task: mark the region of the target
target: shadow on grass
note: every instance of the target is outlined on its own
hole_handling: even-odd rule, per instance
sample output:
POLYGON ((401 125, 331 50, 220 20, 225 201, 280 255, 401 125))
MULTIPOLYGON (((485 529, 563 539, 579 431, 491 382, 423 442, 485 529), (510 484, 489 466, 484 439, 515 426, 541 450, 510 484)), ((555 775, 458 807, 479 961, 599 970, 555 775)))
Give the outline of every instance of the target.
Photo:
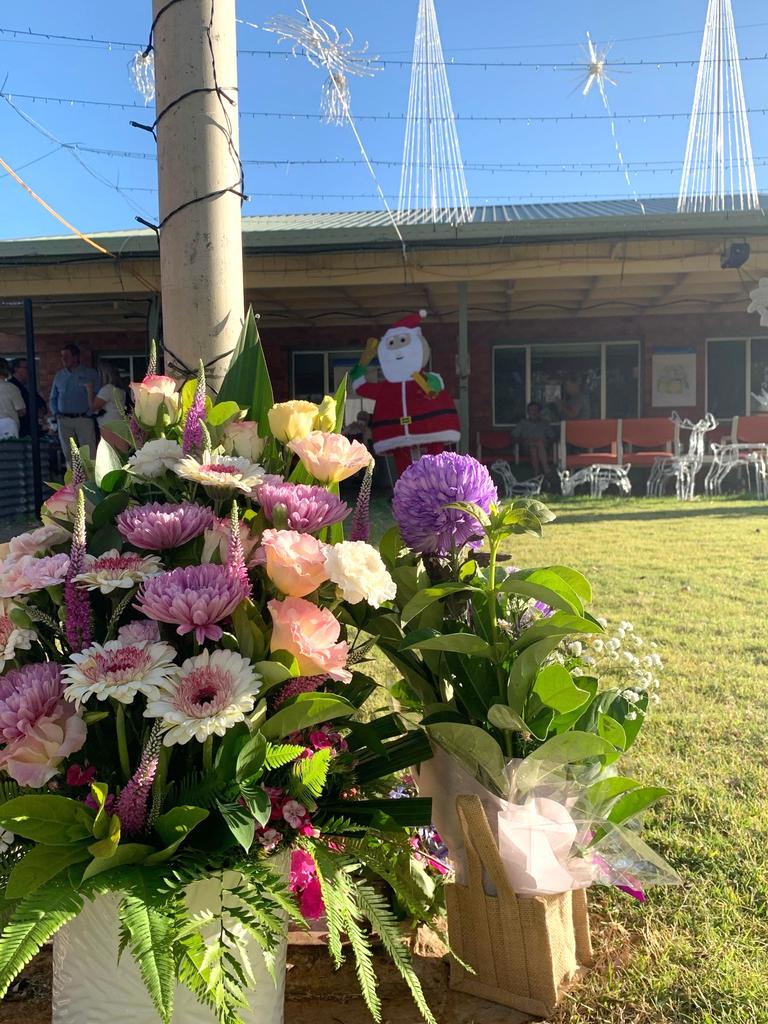
MULTIPOLYGON (((673 507, 631 511, 622 511, 620 507, 602 510, 596 508, 594 512, 585 510, 559 517, 550 525, 554 526, 584 523, 594 523, 614 521, 659 521, 667 519, 688 519, 708 516, 721 518, 766 517, 768 513, 768 502, 764 505, 747 504, 739 506, 735 505, 698 506, 686 504, 679 507, 673 507)), ((563 503, 550 502, 554 511, 561 509, 567 510, 568 506, 563 503)))

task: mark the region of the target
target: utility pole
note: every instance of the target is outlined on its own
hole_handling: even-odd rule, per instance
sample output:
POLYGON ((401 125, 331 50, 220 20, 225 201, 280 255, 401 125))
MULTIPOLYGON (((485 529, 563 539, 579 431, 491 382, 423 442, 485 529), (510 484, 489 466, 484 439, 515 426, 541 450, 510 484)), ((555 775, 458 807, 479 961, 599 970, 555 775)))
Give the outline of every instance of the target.
POLYGON ((195 373, 200 358, 206 366, 208 379, 215 390, 224 373, 244 320, 244 299, 241 225, 242 171, 239 155, 239 138, 235 0, 153 0, 153 46, 155 57, 162 303, 166 371, 182 377, 195 373))

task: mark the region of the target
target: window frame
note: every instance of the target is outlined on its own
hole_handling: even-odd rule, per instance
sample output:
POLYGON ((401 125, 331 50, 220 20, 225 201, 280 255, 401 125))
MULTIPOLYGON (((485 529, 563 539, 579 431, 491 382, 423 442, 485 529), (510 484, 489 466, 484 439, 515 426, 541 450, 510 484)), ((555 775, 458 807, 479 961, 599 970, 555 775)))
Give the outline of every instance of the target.
MULTIPOLYGON (((709 347, 711 343, 734 342, 743 342, 745 346, 745 376, 742 410, 734 414, 740 416, 746 416, 757 415, 751 411, 751 395, 755 388, 752 382, 752 341, 766 341, 766 335, 751 335, 731 335, 707 337, 705 341, 705 410, 710 408, 709 347)), ((723 419, 730 419, 733 417, 726 417, 723 419)))
POLYGON ((140 379, 134 371, 134 360, 141 359, 148 361, 148 355, 147 351, 132 351, 127 353, 121 352, 110 351, 106 352, 96 353, 95 360, 96 366, 101 361, 129 360, 129 372, 130 382, 135 382, 140 379))
MULTIPOLYGON (((632 345, 636 346, 638 371, 637 384, 637 416, 642 414, 643 354, 642 342, 638 339, 616 339, 605 341, 591 341, 584 338, 572 344, 600 345, 600 419, 606 419, 607 397, 607 349, 611 346, 627 346, 632 345)), ((531 401, 531 356, 533 348, 569 344, 561 339, 548 339, 547 341, 531 343, 500 343, 492 345, 491 362, 491 394, 493 427, 504 428, 514 426, 513 422, 501 422, 496 420, 496 387, 495 354, 497 350, 507 350, 512 349, 525 351, 525 406, 531 401)))

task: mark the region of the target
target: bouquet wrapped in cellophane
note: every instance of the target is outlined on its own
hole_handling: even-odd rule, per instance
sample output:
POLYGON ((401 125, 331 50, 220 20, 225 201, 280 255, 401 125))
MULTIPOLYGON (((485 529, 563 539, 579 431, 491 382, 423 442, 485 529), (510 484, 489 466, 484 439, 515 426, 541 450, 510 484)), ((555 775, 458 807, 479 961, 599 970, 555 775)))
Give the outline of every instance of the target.
POLYGON ((372 470, 368 449, 342 436, 344 389, 318 406, 298 401, 275 405, 252 313, 215 402, 207 395, 203 369, 180 389, 152 365, 144 381, 132 384, 133 410, 125 422, 109 424, 116 445, 101 441, 93 464, 84 451, 74 451, 68 481, 43 505, 42 526, 9 542, 1 565, 0 812, 4 928, 0 934, 0 994, 51 935, 102 893, 117 894, 122 946, 134 956, 161 1020, 171 1021, 175 984, 182 984, 227 1023, 247 1004, 250 975, 244 945, 255 938, 270 966, 292 920, 324 915, 332 956, 342 962, 342 934, 350 941, 364 995, 375 1017, 379 1012, 369 933, 376 932, 403 975, 426 1019, 431 1019, 382 880, 398 888, 398 904, 418 916, 432 894, 412 860, 415 829, 430 824, 429 799, 386 799, 391 774, 430 755, 422 733, 391 712, 367 722, 359 711, 377 687, 361 670, 371 641, 350 625, 359 604, 375 608, 394 598, 395 586, 377 550, 367 543, 367 506, 372 470), (188 914, 184 895, 195 881, 221 879, 218 916, 188 914), (361 475, 355 513, 339 495, 339 482, 361 475), (290 875, 281 865, 290 851, 290 875))

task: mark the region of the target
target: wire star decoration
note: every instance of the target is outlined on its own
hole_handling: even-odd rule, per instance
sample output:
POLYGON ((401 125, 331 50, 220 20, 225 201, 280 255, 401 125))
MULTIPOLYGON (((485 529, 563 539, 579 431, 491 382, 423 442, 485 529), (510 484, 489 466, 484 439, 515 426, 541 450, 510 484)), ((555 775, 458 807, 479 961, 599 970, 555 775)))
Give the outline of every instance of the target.
POLYGON ((324 121, 331 124, 343 125, 349 115, 351 98, 348 77, 372 77, 382 68, 373 66, 378 57, 368 54, 368 43, 355 51, 353 37, 349 29, 339 30, 331 23, 322 19, 317 21, 305 13, 300 20, 289 16, 274 16, 263 25, 264 30, 276 34, 279 42, 290 41, 292 56, 304 56, 312 66, 328 71, 328 78, 323 86, 321 105, 324 121))
POLYGON ((587 96, 596 83, 603 94, 605 87, 605 81, 614 86, 618 83, 607 75, 608 56, 610 45, 599 49, 587 32, 587 48, 585 52, 587 57, 586 76, 583 82, 582 96, 587 96))
POLYGON ((758 313, 760 316, 760 322, 761 326, 768 326, 768 277, 764 277, 759 280, 758 288, 753 289, 750 293, 751 302, 747 309, 747 313, 758 313))

